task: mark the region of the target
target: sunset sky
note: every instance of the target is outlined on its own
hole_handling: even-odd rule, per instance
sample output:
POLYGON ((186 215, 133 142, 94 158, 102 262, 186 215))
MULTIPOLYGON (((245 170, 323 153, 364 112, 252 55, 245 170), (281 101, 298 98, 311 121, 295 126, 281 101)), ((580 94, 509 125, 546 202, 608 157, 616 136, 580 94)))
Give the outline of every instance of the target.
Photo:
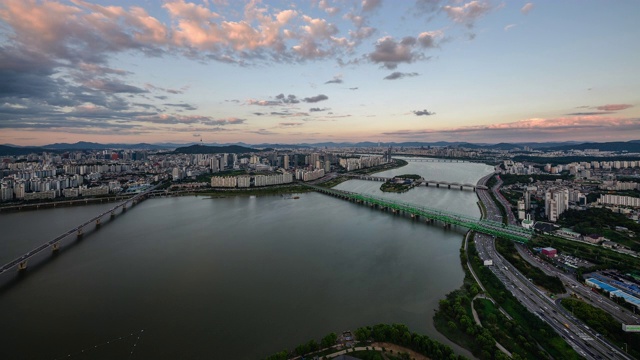
POLYGON ((0 144, 41 145, 57 142, 92 141, 106 143, 170 142, 184 143, 202 140, 206 143, 308 143, 330 141, 463 141, 489 143, 527 141, 622 141, 640 138, 640 0, 581 1, 353 0, 263 1, 216 0, 64 1, 0 0, 0 144))

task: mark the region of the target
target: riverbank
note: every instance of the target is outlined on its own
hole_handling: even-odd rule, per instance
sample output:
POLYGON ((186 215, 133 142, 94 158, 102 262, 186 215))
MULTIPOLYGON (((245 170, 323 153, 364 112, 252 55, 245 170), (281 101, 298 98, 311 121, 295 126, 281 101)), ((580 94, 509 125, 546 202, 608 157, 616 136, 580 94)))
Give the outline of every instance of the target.
MULTIPOLYGON (((304 193, 314 191, 304 186, 303 183, 295 182, 290 184, 253 188, 236 188, 228 189, 211 187, 189 191, 182 190, 173 192, 169 191, 163 194, 158 194, 155 196, 209 196, 212 198, 222 198, 236 196, 263 196, 289 194, 304 193)), ((57 199, 51 199, 54 201, 38 201, 0 206, 0 213, 7 212, 30 210, 68 206, 78 206, 98 203, 123 201, 137 194, 119 194, 121 195, 98 197, 74 199, 70 200, 65 198, 57 199)), ((387 170, 401 167, 407 165, 406 161, 398 159, 394 159, 392 163, 382 165, 370 168, 356 170, 353 173, 365 174, 387 170)), ((327 177, 324 182, 315 182, 315 184, 326 187, 332 187, 350 179, 339 174, 332 177, 327 177)), ((167 187, 171 184, 167 182, 167 187)))

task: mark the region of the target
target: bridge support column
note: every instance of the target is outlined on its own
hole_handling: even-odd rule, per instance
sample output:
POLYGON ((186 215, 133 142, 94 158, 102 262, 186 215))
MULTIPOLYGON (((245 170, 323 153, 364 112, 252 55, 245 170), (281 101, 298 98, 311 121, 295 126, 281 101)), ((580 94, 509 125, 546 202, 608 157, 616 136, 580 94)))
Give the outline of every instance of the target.
POLYGON ((440 184, 437 184, 436 182, 436 187, 439 188, 440 184))
POLYGON ((99 218, 97 219, 96 220, 96 227, 100 227, 101 225, 101 219, 99 218))
POLYGON ((110 216, 111 218, 115 217, 115 212, 113 211, 111 211, 110 216))
POLYGON ((60 245, 57 241, 56 243, 52 244, 52 252, 56 252, 59 251, 60 247, 60 245))
POLYGON ((21 272, 26 270, 28 266, 27 264, 27 260, 23 260, 25 261, 21 261, 18 265, 18 271, 21 272))
POLYGON ((463 186, 460 186, 460 190, 463 190, 463 186))
POLYGON ((81 226, 79 229, 78 227, 77 233, 77 237, 79 238, 83 236, 83 229, 81 226))

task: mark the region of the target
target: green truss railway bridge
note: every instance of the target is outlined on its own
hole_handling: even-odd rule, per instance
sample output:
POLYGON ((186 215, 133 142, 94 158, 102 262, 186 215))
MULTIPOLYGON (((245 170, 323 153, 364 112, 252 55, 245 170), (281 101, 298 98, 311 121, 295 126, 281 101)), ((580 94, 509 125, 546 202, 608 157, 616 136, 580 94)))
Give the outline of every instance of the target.
POLYGON ((433 222, 438 221, 443 223, 447 226, 455 225, 467 228, 471 230, 483 233, 508 239, 514 241, 524 243, 528 242, 533 235, 532 231, 518 226, 508 225, 495 221, 478 219, 464 215, 403 202, 396 201, 375 196, 325 188, 306 184, 318 192, 345 200, 386 210, 396 213, 406 214, 414 218, 423 218, 428 222, 433 222))

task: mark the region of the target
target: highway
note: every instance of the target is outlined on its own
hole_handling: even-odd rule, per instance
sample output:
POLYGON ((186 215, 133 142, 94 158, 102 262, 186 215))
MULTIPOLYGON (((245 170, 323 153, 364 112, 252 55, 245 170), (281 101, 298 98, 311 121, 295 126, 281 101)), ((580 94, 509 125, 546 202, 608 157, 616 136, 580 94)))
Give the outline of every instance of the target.
MULTIPOLYGON (((491 270, 501 281, 510 292, 531 312, 550 325, 574 350, 587 359, 632 359, 579 320, 569 314, 556 302, 539 289, 496 251, 494 237, 484 234, 476 233, 474 239, 479 256, 483 260, 493 260, 493 266, 488 266, 491 270)), ((487 191, 477 189, 477 194, 487 210, 487 217, 494 219, 501 218, 500 211, 487 191)), ((499 193, 499 187, 502 183, 500 180, 492 190, 499 201, 507 201, 499 193)), ((566 275, 560 278, 567 281, 575 289, 583 286, 566 275)), ((506 206, 510 224, 518 224, 512 212, 506 206)), ((516 244, 519 252, 526 251, 524 245, 516 244)), ((492 174, 481 179, 478 183, 486 183, 492 174)), ((537 265, 535 259, 532 264, 537 265)), ((527 255, 526 260, 532 257, 527 255)))
POLYGON ((513 212, 511 209, 511 205, 509 202, 502 194, 499 190, 503 183, 499 176, 497 176, 498 181, 496 185, 491 189, 494 195, 503 206, 505 208, 509 224, 519 225, 519 221, 515 217, 513 212))
POLYGON ((573 292, 577 295, 584 301, 607 312, 620 322, 626 324, 640 324, 640 315, 634 313, 621 307, 606 296, 604 296, 599 293, 591 291, 591 288, 577 281, 573 275, 564 272, 563 270, 556 268, 532 254, 526 247, 516 244, 516 248, 520 256, 532 265, 537 267, 550 276, 557 276, 564 284, 568 291, 573 292))
POLYGON ((490 266, 491 271, 495 274, 512 294, 530 311, 546 322, 559 334, 580 354, 588 359, 632 359, 586 326, 579 320, 569 314, 557 303, 528 280, 496 251, 494 238, 483 234, 476 234, 475 241, 477 251, 482 260, 493 260, 493 266, 490 266))

